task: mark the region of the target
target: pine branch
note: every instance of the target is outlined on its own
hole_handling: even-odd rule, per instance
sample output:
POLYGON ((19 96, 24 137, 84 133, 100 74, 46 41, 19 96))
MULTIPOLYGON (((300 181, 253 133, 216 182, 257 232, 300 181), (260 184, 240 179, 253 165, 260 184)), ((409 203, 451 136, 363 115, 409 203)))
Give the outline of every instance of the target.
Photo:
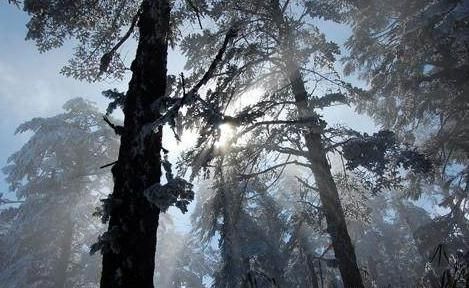
POLYGON ((116 164, 117 164, 118 161, 117 160, 115 161, 105 165, 101 166, 100 169, 103 169, 107 167, 112 166, 116 164))
POLYGON ((134 30, 141 12, 140 9, 135 16, 133 18, 130 26, 127 32, 112 49, 101 57, 100 64, 100 70, 98 76, 107 71, 108 68, 115 53, 120 47, 131 35, 134 30))
POLYGON ((114 131, 117 135, 122 135, 124 130, 124 127, 122 126, 113 124, 105 114, 103 117, 103 119, 114 131))
MULTIPOLYGON (((229 43, 232 42, 230 41, 238 35, 237 31, 238 30, 233 27, 231 27, 228 31, 223 42, 222 46, 219 50, 216 56, 212 62, 208 69, 199 82, 192 88, 188 94, 191 96, 196 94, 200 88, 204 85, 211 79, 214 74, 217 67, 222 60, 223 56, 225 53, 229 43)), ((182 105, 186 103, 181 103, 182 105)))
MULTIPOLYGON (((240 137, 245 134, 251 131, 260 126, 277 125, 296 125, 301 124, 308 125, 308 129, 313 133, 322 133, 323 129, 317 125, 315 124, 314 120, 317 120, 317 117, 306 117, 308 118, 304 118, 296 120, 277 120, 265 121, 257 122, 248 127, 244 130, 237 134, 236 137, 240 137), (315 125, 310 125, 313 124, 315 125)), ((231 124, 236 123, 236 122, 231 119, 229 119, 231 124)))
POLYGON ((200 11, 196 5, 190 0, 186 0, 186 1, 191 8, 193 9, 196 14, 196 15, 200 29, 204 29, 203 28, 200 17, 200 11))
MULTIPOLYGON (((162 116, 156 121, 152 125, 153 127, 162 125, 166 121, 172 117, 175 117, 178 113, 181 107, 188 103, 195 98, 196 99, 202 102, 205 106, 210 107, 210 105, 201 98, 197 96, 199 89, 203 86, 213 77, 218 66, 221 62, 228 46, 232 39, 237 36, 237 31, 234 27, 230 28, 225 36, 223 43, 217 54, 209 67, 203 76, 191 90, 183 95, 176 104, 172 107, 162 116)), ((183 87, 183 90, 185 90, 185 81, 184 76, 181 72, 181 79, 183 87)))
POLYGON ((308 164, 304 163, 294 160, 295 161, 289 161, 279 164, 273 166, 266 169, 265 170, 249 174, 240 174, 239 176, 242 178, 250 178, 263 174, 267 173, 278 168, 283 167, 287 165, 292 165, 292 164, 301 166, 309 168, 312 167, 308 164))
POLYGON ((286 147, 280 146, 276 144, 272 144, 268 142, 265 143, 267 144, 259 145, 250 145, 250 147, 257 147, 271 151, 279 152, 279 153, 292 155, 300 157, 307 157, 307 153, 301 150, 295 149, 290 147, 286 147))
POLYGON ((318 188, 311 185, 309 183, 297 176, 294 177, 297 179, 298 183, 299 182, 306 187, 312 190, 317 192, 319 191, 318 188))
POLYGON ((18 8, 20 8, 21 1, 19 0, 8 0, 8 3, 13 5, 17 7, 18 8))

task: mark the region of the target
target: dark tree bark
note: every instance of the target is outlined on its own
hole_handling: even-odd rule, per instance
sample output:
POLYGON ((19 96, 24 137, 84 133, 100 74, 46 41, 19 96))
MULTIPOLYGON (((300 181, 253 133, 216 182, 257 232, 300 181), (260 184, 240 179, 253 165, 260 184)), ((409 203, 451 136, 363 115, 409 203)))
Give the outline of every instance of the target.
MULTIPOLYGON (((327 230, 330 236, 342 278, 345 287, 354 287, 352 288, 364 287, 357 263, 354 249, 347 228, 344 214, 334 180, 330 170, 330 166, 326 157, 326 153, 321 138, 322 129, 319 123, 314 122, 314 116, 308 131, 306 129, 304 135, 307 148, 307 158, 311 165, 311 169, 315 179, 323 209, 327 223, 327 230)), ((298 112, 300 118, 307 118, 313 115, 307 101, 307 93, 299 69, 294 66, 294 64, 290 64, 288 70, 298 112)))
POLYGON ((240 241, 237 229, 240 210, 242 206, 239 191, 232 191, 231 179, 226 179, 223 170, 224 158, 223 156, 217 167, 220 178, 221 189, 223 205, 223 219, 222 234, 223 238, 222 257, 224 265, 222 274, 223 280, 220 276, 215 279, 215 284, 217 287, 232 288, 240 287, 242 282, 241 275, 245 275, 246 269, 243 264, 244 259, 241 258, 240 241))
POLYGON ((306 252, 306 260, 308 265, 309 275, 309 280, 311 287, 312 288, 319 288, 319 280, 317 276, 316 270, 314 266, 314 259, 313 255, 309 252, 306 252))
POLYGON ((344 214, 334 180, 330 170, 330 166, 326 157, 326 152, 321 137, 323 130, 318 116, 314 114, 313 108, 308 105, 308 96, 298 64, 293 57, 291 51, 294 51, 291 27, 285 22, 281 8, 278 0, 272 0, 273 18, 279 31, 280 39, 280 45, 287 76, 292 87, 299 118, 307 121, 309 126, 304 131, 304 135, 307 152, 306 157, 311 165, 311 170, 314 176, 327 223, 327 230, 331 238, 332 243, 344 286, 356 288, 364 287, 357 263, 354 249, 347 228, 344 214))
POLYGON ((160 116, 154 102, 165 95, 167 71, 167 53, 170 11, 169 0, 143 0, 140 17, 138 22, 139 38, 136 56, 131 66, 132 75, 123 110, 125 117, 118 160, 112 170, 114 178, 114 189, 110 199, 111 203, 110 220, 107 234, 111 236, 109 247, 103 251, 103 267, 100 287, 107 288, 125 287, 152 288, 155 263, 156 235, 160 210, 148 201, 143 193, 145 189, 160 181, 161 171, 160 155, 162 136, 161 128, 158 132, 152 131, 151 126, 160 116))

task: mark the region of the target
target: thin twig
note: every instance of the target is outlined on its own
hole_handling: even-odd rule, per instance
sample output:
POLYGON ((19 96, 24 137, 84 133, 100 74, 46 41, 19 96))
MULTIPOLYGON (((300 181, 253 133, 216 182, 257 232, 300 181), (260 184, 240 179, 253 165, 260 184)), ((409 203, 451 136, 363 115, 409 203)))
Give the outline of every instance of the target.
POLYGON ((310 168, 310 165, 300 162, 296 160, 292 160, 294 161, 289 161, 279 164, 273 166, 266 169, 265 170, 254 173, 248 174, 240 174, 239 176, 242 178, 249 178, 257 176, 271 171, 284 166, 293 164, 301 166, 310 168))
POLYGON ((186 1, 189 5, 194 11, 196 14, 196 15, 200 29, 204 29, 203 28, 200 17, 200 11, 196 5, 190 0, 186 0, 186 1))
POLYGON ((112 128, 117 135, 122 135, 123 133, 124 127, 122 126, 113 124, 105 114, 103 117, 103 118, 106 123, 112 128))
POLYGON ((106 72, 115 53, 120 47, 130 36, 134 30, 136 24, 141 12, 141 10, 139 10, 133 18, 130 26, 127 32, 112 49, 101 57, 100 64, 100 70, 98 74, 98 78, 102 73, 106 72))
POLYGON ((107 167, 112 166, 116 164, 117 164, 118 160, 114 161, 114 162, 101 166, 100 169, 103 169, 107 167))

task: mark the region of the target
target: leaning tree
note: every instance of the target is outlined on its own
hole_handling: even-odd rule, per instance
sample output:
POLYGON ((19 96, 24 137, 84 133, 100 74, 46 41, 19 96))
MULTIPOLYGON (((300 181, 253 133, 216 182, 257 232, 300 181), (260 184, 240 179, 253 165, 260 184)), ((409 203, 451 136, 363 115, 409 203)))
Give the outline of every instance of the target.
MULTIPOLYGON (((224 27, 235 20, 241 28, 239 37, 235 41, 234 47, 227 52, 228 61, 215 88, 200 105, 200 110, 206 112, 206 118, 212 120, 214 131, 219 123, 229 123, 236 126, 246 124, 244 133, 251 132, 256 135, 267 134, 267 143, 259 148, 275 153, 287 154, 285 163, 277 166, 292 164, 302 165, 310 169, 314 176, 328 224, 328 228, 345 285, 352 287, 363 287, 353 247, 347 229, 344 214, 326 155, 327 149, 324 144, 325 123, 314 110, 327 106, 333 102, 345 100, 342 93, 327 93, 326 89, 314 91, 316 95, 327 94, 323 99, 317 96, 311 97, 307 90, 315 88, 305 86, 305 73, 311 77, 313 82, 332 82, 334 92, 338 92, 338 87, 343 84, 334 76, 332 68, 338 48, 334 43, 328 42, 316 27, 310 28, 310 19, 315 17, 314 12, 308 9, 308 1, 299 3, 272 1, 244 1, 240 2, 220 1, 211 1, 212 8, 208 13, 219 27, 224 27), (266 92, 254 105, 232 117, 225 116, 226 106, 252 87, 262 87, 266 92), (289 161, 290 157, 306 159, 307 163, 294 160, 289 161), (266 115, 263 121, 257 121, 261 117, 266 115)), ((204 57, 199 56, 206 51, 214 50, 211 44, 218 34, 205 29, 204 34, 191 36, 182 45, 189 57, 188 65, 196 70, 203 62, 204 57), (197 50, 189 48, 194 41, 204 44, 197 50)))
MULTIPOLYGON (((317 8, 314 1, 274 1, 210 1, 211 6, 204 11, 210 18, 217 30, 206 29, 202 33, 191 35, 182 42, 182 48, 188 56, 187 64, 197 75, 204 72, 197 67, 202 67, 206 62, 204 55, 214 52, 214 41, 220 37, 220 31, 227 30, 233 21, 237 24, 239 32, 232 47, 227 50, 223 68, 218 74, 218 79, 202 100, 199 96, 197 104, 190 106, 187 114, 202 118, 201 136, 197 151, 198 161, 192 161, 193 172, 208 167, 219 158, 215 143, 220 131, 220 124, 231 125, 237 130, 234 138, 249 139, 250 134, 262 139, 260 143, 244 140, 246 146, 259 152, 254 156, 247 156, 248 160, 267 155, 283 155, 270 162, 283 161, 272 166, 264 165, 261 170, 244 176, 248 177, 283 169, 287 165, 305 166, 314 176, 314 185, 306 183, 312 189, 318 191, 322 205, 321 209, 327 221, 327 226, 344 284, 348 287, 362 287, 363 285, 351 240, 348 233, 345 216, 327 155, 331 152, 339 152, 348 160, 347 169, 366 168, 377 179, 368 181, 374 192, 392 186, 399 177, 396 167, 415 168, 421 172, 429 170, 428 162, 419 154, 406 148, 403 155, 393 133, 388 131, 382 131, 373 135, 362 134, 342 127, 328 127, 318 111, 339 103, 346 103, 363 92, 341 80, 333 68, 340 48, 334 43, 329 42, 314 23, 319 18, 327 16, 328 9, 317 8), (243 106, 242 101, 249 97, 254 104, 243 106), (250 94, 255 87, 264 91, 258 95, 250 94)), ((194 120, 186 125, 194 127, 194 120)))

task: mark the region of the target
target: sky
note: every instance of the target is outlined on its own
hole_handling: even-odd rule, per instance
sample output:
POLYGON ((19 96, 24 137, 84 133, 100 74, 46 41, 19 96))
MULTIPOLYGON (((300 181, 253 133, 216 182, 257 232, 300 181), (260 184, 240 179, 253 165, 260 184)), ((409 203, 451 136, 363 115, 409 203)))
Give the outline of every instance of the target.
MULTIPOLYGON (((18 135, 14 134, 16 127, 22 123, 36 117, 49 117, 62 112, 62 106, 67 100, 77 97, 81 97, 95 102, 104 111, 107 105, 106 99, 101 95, 101 91, 114 88, 124 92, 127 87, 128 79, 95 83, 83 82, 61 75, 60 71, 72 54, 72 47, 66 43, 64 47, 52 50, 42 54, 37 51, 34 42, 25 40, 26 32, 27 14, 11 5, 6 1, 0 1, 0 136, 0 167, 4 167, 9 156, 20 148, 31 134, 18 135)), ((172 69, 182 70, 183 63, 179 56, 172 61, 172 69)), ((0 172, 0 193, 6 194, 8 187, 4 180, 4 175, 0 172)))
MULTIPOLYGON (((99 92, 109 86, 104 83, 93 84, 76 81, 59 75, 60 69, 67 60, 70 54, 71 48, 53 50, 43 54, 39 54, 33 42, 25 40, 26 31, 27 15, 5 1, 0 1, 0 136, 0 167, 4 167, 9 155, 18 150, 27 139, 29 135, 14 135, 15 130, 18 125, 34 117, 45 117, 54 115, 61 112, 61 107, 69 98, 82 97, 98 102, 100 106, 104 108, 105 102, 99 92)), ((8 188, 4 180, 4 175, 0 173, 0 193, 6 193, 8 188)))
MULTIPOLYGON (((42 54, 37 51, 34 42, 25 40, 28 15, 5 1, 0 1, 0 136, 0 167, 5 167, 9 156, 16 151, 27 141, 30 134, 14 135, 15 130, 18 125, 35 117, 50 117, 63 111, 61 107, 67 100, 77 97, 81 97, 95 102, 103 111, 107 105, 106 99, 101 95, 101 91, 116 88, 121 91, 126 91, 129 75, 122 81, 115 80, 96 83, 82 82, 59 74, 61 67, 65 64, 72 54, 72 47, 69 43, 60 48, 52 50, 42 54)), ((355 114, 348 106, 342 106, 325 111, 325 119, 330 123, 346 123, 353 128, 363 131, 376 130, 367 116, 355 114)), ((332 23, 320 23, 321 27, 330 40, 343 43, 350 31, 342 26, 332 23)), ((168 62, 168 71, 176 75, 183 71, 184 61, 182 56, 176 51, 170 51, 168 62)), ((8 188, 3 173, 0 173, 0 192, 7 196, 8 188)), ((356 84, 360 84, 356 80, 352 79, 356 84)), ((186 139, 191 140, 190 134, 186 139)), ((10 198, 15 196, 9 194, 10 198)), ((171 139, 166 139, 173 143, 171 139)))

